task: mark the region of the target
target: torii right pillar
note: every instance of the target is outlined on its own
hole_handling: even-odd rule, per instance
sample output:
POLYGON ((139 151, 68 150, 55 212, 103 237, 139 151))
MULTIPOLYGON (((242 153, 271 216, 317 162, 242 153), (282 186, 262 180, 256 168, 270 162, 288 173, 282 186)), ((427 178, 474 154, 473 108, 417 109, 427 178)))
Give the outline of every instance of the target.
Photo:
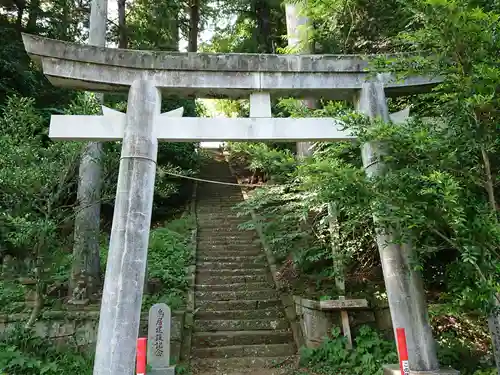
MULTIPOLYGON (((396 330, 403 328, 406 336, 409 369, 411 374, 457 374, 458 372, 452 369, 440 370, 436 350, 436 346, 429 320, 425 295, 421 275, 411 267, 412 248, 410 243, 397 243, 397 233, 380 225, 375 212, 373 216, 376 227, 377 240, 394 331, 397 339, 396 330)), ((386 122, 390 121, 384 88, 383 75, 378 75, 375 80, 364 83, 355 100, 356 110, 373 119, 379 118, 386 122)), ((383 145, 372 143, 367 143, 362 146, 362 158, 366 174, 369 178, 383 175, 386 169, 380 158, 383 153, 383 145)), ((384 365, 384 374, 406 373, 404 367, 399 365, 384 365)), ((403 353, 399 353, 400 359, 403 353)), ((400 349, 398 344, 398 353, 400 349)))

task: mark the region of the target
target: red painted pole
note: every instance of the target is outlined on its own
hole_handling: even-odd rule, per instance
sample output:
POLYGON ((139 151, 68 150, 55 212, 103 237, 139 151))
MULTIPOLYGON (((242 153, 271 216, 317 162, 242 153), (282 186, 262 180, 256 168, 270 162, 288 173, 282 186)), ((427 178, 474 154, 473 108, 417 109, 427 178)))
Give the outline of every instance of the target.
POLYGON ((136 371, 137 375, 145 375, 146 373, 146 368, 147 338, 138 338, 137 342, 136 361, 136 371))
POLYGON ((410 373, 408 357, 408 352, 405 332, 405 328, 396 328, 397 339, 397 343, 399 355, 401 375, 409 375, 410 373))

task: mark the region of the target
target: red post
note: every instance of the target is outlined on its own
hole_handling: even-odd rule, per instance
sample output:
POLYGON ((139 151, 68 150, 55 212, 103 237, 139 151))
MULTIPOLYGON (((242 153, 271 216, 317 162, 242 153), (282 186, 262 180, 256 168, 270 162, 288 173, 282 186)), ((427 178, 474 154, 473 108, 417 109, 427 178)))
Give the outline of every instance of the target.
POLYGON ((409 375, 410 373, 408 358, 408 352, 405 332, 405 328, 396 328, 397 339, 397 343, 399 355, 401 375, 409 375))
POLYGON ((147 338, 138 338, 137 342, 136 361, 136 371, 137 375, 145 375, 146 373, 146 368, 147 338))

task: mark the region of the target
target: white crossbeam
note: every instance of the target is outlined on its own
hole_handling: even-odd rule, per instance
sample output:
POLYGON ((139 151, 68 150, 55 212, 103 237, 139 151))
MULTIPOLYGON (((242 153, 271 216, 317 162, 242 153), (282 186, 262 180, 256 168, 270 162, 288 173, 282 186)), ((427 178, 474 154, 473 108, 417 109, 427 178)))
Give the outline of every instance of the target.
MULTIPOLYGON (((341 121, 331 118, 267 118, 263 117, 245 118, 181 118, 184 109, 180 108, 158 116, 155 123, 156 135, 159 141, 181 142, 250 141, 348 141, 356 138, 349 130, 345 130, 341 121)), ((103 106, 103 116, 57 115, 52 115, 49 136, 55 140, 116 141, 123 139, 126 115, 103 106)), ((391 115, 391 119, 395 122, 401 122, 408 117, 408 109, 391 115)), ((265 97, 261 97, 263 107, 267 106, 265 97)))
POLYGON ((165 126, 158 126, 157 131, 158 140, 179 142, 198 141, 297 141, 301 140, 320 141, 337 141, 355 139, 348 131, 342 130, 342 124, 337 120, 330 118, 303 118, 299 119, 293 118, 184 118, 175 120, 175 125, 165 126))
MULTIPOLYGON (((342 130, 342 126, 337 120, 329 118, 300 119, 282 118, 178 118, 174 120, 159 116, 156 120, 155 128, 158 140, 174 142, 212 141, 296 141, 300 140, 319 141, 331 141, 348 140, 356 138, 347 131, 342 130)), ((109 116, 58 116, 52 116, 49 135, 51 139, 58 140, 113 141, 122 140, 125 119, 109 116)))
MULTIPOLYGON (((103 115, 52 115, 50 124, 49 137, 54 140, 68 140, 91 141, 117 141, 123 139, 126 118, 126 114, 104 106, 102 106, 103 115)), ((165 118, 182 117, 185 109, 181 107, 174 110, 161 114, 158 123, 169 121, 165 118)))

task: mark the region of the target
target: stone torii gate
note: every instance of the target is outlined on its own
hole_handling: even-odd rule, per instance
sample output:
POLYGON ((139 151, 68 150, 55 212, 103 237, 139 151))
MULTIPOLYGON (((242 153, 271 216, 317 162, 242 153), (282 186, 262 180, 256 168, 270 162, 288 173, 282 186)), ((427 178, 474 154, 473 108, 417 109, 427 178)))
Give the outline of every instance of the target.
MULTIPOLYGON (((138 333, 152 206, 158 140, 175 142, 182 141, 264 140, 283 141, 337 141, 353 139, 337 120, 324 118, 282 119, 271 117, 270 96, 305 98, 319 98, 354 101, 359 111, 369 116, 389 120, 386 97, 429 91, 437 82, 424 77, 410 77, 404 82, 395 81, 388 75, 379 75, 376 80, 369 80, 369 60, 375 56, 295 55, 222 54, 172 53, 123 50, 69 43, 23 34, 23 40, 28 54, 41 65, 46 76, 56 86, 93 91, 128 91, 128 107, 126 115, 104 108, 103 116, 52 116, 50 134, 53 139, 92 140, 123 140, 116 199, 101 309, 94 369, 94 375, 129 375, 133 373, 135 356, 135 343, 138 333), (182 118, 182 109, 160 115, 161 92, 185 97, 250 98, 251 105, 250 118, 230 119, 182 118)), ((390 234, 379 233, 378 242, 394 329, 405 328, 407 336, 410 370, 427 374, 440 372, 420 278, 408 265, 411 247, 402 244, 397 251, 385 244, 391 240, 390 234)), ((362 147, 363 162, 369 176, 379 173, 376 167, 379 157, 377 148, 369 144, 362 147)))

